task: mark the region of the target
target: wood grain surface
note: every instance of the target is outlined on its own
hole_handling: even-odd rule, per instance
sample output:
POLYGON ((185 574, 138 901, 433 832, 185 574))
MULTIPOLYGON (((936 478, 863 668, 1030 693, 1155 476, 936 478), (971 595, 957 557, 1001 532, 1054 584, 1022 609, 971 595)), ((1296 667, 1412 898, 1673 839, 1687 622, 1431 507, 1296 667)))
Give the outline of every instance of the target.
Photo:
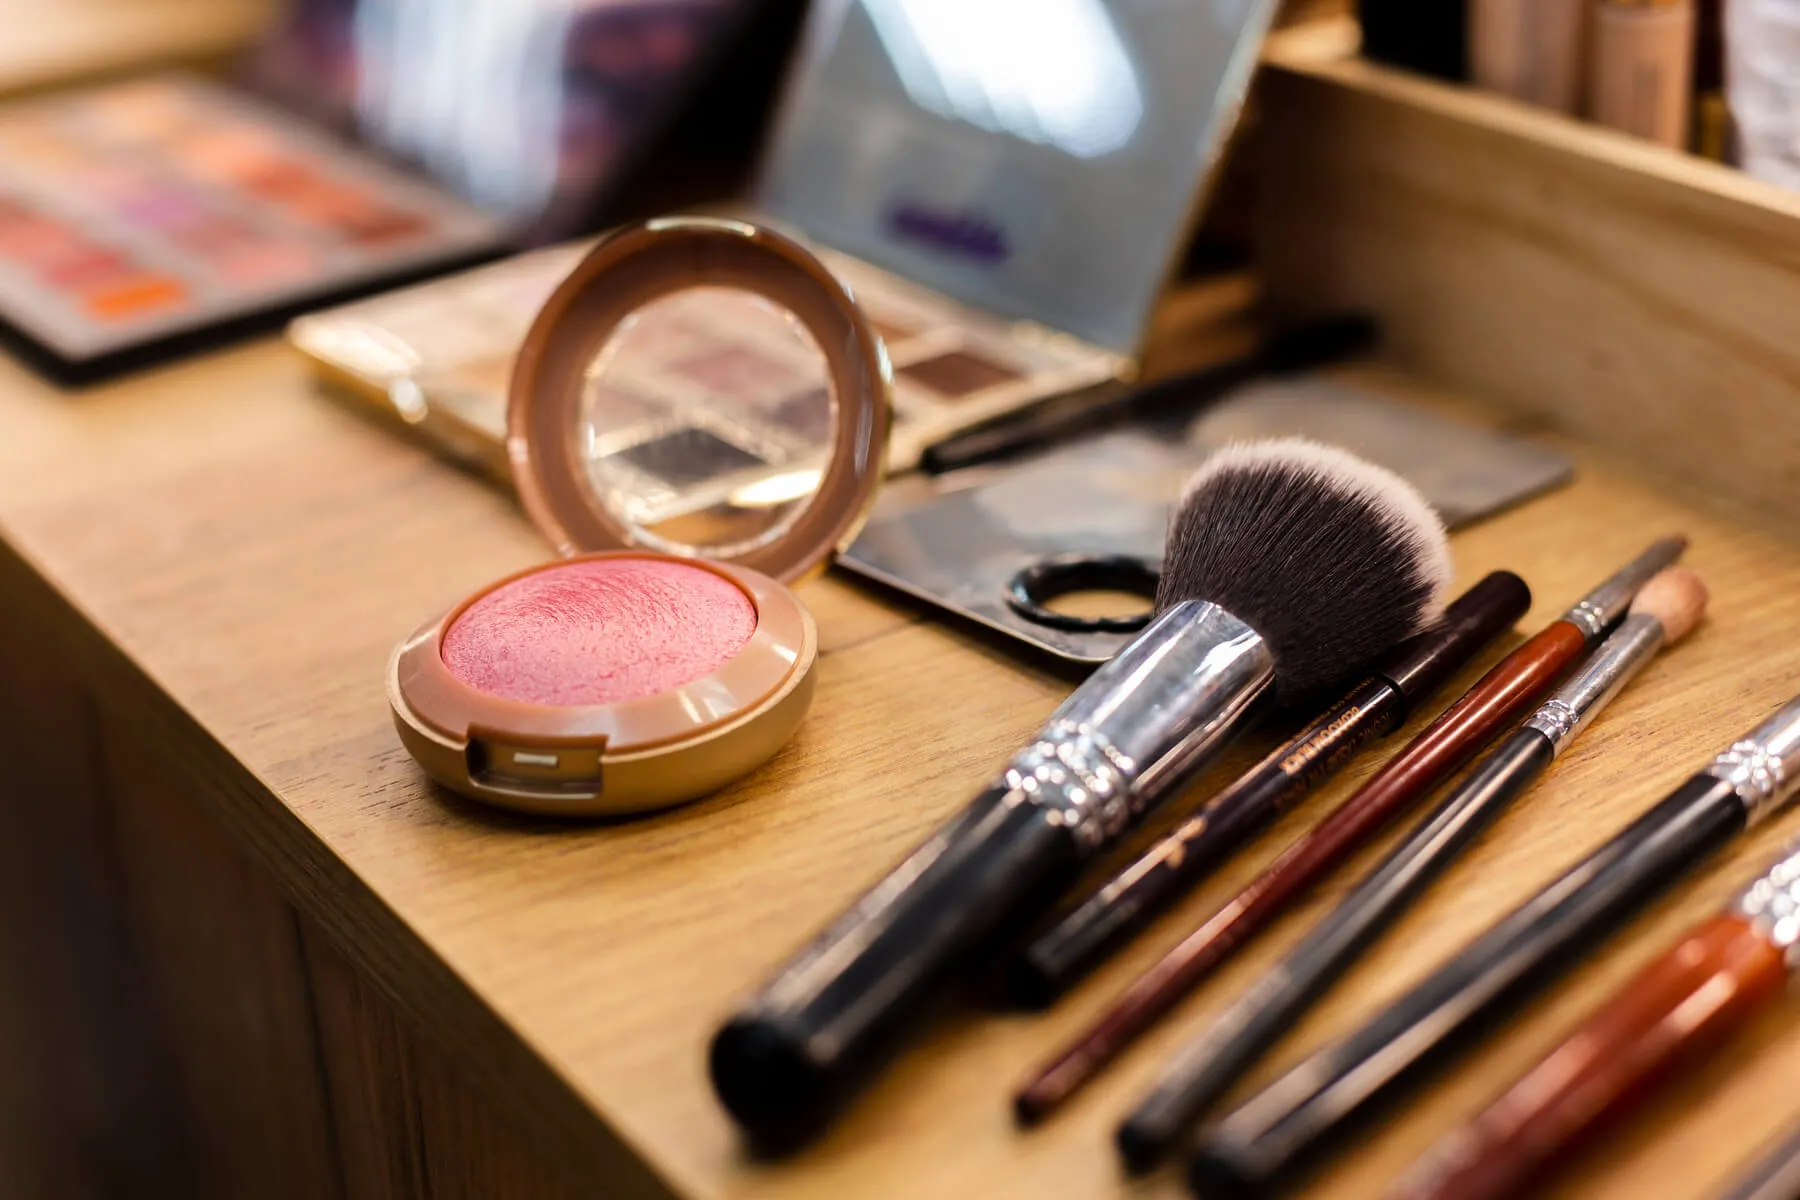
MULTIPOLYGON (((1068 681, 1017 662, 976 637, 830 577, 803 588, 823 635, 818 702, 797 740, 760 773, 712 799, 648 820, 580 826, 495 815, 431 789, 398 747, 382 697, 382 667, 393 641, 476 585, 542 557, 543 545, 506 499, 323 399, 285 348, 265 342, 78 395, 59 394, 0 364, 0 598, 11 622, 54 644, 106 717, 164 756, 187 795, 354 976, 564 1177, 606 1196, 1176 1195, 1174 1178, 1125 1185, 1106 1146, 1109 1127, 1171 1047, 1281 951, 1340 890, 1347 875, 1208 987, 1060 1118, 1027 1135, 1010 1127, 1008 1088, 1136 971, 1358 783, 1385 752, 1366 755, 1047 1018, 988 1014, 970 1005, 944 1019, 822 1143, 788 1163, 749 1162, 703 1081, 703 1044, 737 997, 960 803, 1067 692, 1068 681)), ((1522 573, 1537 595, 1525 628, 1538 626, 1656 535, 1683 528, 1714 594, 1713 615, 1689 643, 1660 658, 1251 1081, 1358 1019, 1652 801, 1800 685, 1800 551, 1750 514, 1695 498, 1682 483, 1581 452, 1579 482, 1454 538, 1459 582, 1505 566, 1522 573)), ((1664 1099, 1568 1185, 1569 1196, 1700 1195, 1800 1109, 1800 1002, 1793 1002, 1664 1099)), ((1800 823, 1776 820, 1650 914, 1566 986, 1321 1181, 1321 1195, 1371 1196, 1431 1140, 1547 1049, 1571 1020, 1729 890, 1800 823)), ((289 950, 256 944, 257 904, 245 902, 220 937, 243 946, 244 970, 292 970, 289 950)), ((317 1137, 314 1114, 249 1112, 244 1121, 280 1121, 294 1140, 317 1137)), ((1216 782, 1266 744, 1259 738, 1208 779, 1216 782)), ((61 737, 43 748, 60 762, 84 752, 61 737)), ((164 928, 156 954, 178 954, 183 938, 164 928)), ((142 873, 126 877, 156 891, 180 885, 142 873)), ((132 757, 113 752, 104 769, 133 773, 132 757)), ((288 1054, 275 1034, 255 1054, 288 1054)))
POLYGON ((4 35, 0 40, 0 93, 27 91, 94 77, 175 64, 207 66, 243 48, 270 25, 281 8, 276 0, 5 0, 0 6, 4 35))
POLYGON ((1379 315, 1388 354, 1409 367, 1481 398, 1556 420, 1648 464, 1769 505, 1791 505, 1800 476, 1800 254, 1800 195, 1735 170, 1472 88, 1450 86, 1349 57, 1355 29, 1323 21, 1273 38, 1260 90, 1258 263, 1271 304, 1287 310, 1353 306, 1379 315))

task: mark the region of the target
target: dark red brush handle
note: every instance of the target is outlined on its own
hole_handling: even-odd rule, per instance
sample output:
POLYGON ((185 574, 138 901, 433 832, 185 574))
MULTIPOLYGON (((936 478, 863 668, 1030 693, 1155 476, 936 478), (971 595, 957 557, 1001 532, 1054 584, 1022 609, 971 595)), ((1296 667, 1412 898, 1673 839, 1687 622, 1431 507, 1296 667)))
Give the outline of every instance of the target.
POLYGON ((1448 1136, 1391 1194, 1411 1200, 1484 1200, 1529 1194, 1557 1166, 1646 1097, 1669 1074, 1722 1041, 1782 993, 1787 976, 1783 952, 1745 917, 1725 913, 1699 928, 1634 978, 1555 1050, 1462 1129, 1448 1136))
POLYGON ((1588 643, 1579 627, 1559 619, 1507 656, 1323 822, 1295 842, 1208 921, 1133 983, 1101 1018, 1025 1086, 1014 1098, 1019 1118, 1030 1122, 1048 1113, 1113 1060, 1129 1044, 1177 1004, 1245 942, 1285 911, 1299 896, 1460 767, 1520 715, 1586 650, 1588 643))

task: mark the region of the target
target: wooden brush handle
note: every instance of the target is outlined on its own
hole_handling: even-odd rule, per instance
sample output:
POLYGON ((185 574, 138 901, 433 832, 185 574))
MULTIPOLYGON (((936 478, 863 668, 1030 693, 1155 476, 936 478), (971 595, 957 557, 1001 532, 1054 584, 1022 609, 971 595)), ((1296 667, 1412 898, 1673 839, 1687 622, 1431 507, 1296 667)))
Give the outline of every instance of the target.
POLYGON ((1546 627, 1500 662, 1337 809, 1289 847, 1239 898, 1252 897, 1245 908, 1259 918, 1269 916, 1348 858, 1388 824, 1447 779, 1523 713, 1587 648, 1588 642, 1573 624, 1561 619, 1546 627))
MULTIPOLYGON (((1559 619, 1512 652, 1364 784, 1355 794, 1294 842, 1210 920, 1147 973, 1142 988, 1175 989, 1155 1015, 1160 1015, 1235 951, 1414 804, 1447 779, 1530 707, 1588 647, 1575 625, 1559 619)), ((1134 985, 1124 1003, 1141 1004, 1139 985, 1134 985)))
POLYGON ((1528 709, 1588 647, 1581 630, 1566 619, 1559 619, 1510 653, 1331 814, 1291 845, 1217 913, 1129 986, 1102 1017, 1032 1078, 1015 1097, 1016 1114, 1027 1125, 1043 1117, 1110 1062, 1246 943, 1398 816, 1450 776, 1528 709))
POLYGON ((1548 1172, 1646 1097, 1661 1080, 1697 1054, 1718 1044, 1781 993, 1787 974, 1783 953, 1746 918, 1725 913, 1702 926, 1646 968, 1603 1005, 1564 1042, 1465 1127, 1446 1138, 1393 1193, 1408 1200, 1478 1200, 1524 1194, 1548 1172))

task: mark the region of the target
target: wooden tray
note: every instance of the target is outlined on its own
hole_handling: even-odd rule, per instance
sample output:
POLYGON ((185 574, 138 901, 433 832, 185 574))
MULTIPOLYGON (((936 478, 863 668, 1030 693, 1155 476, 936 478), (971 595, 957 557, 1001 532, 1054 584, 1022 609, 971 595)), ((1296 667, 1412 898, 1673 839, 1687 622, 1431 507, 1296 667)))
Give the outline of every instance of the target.
POLYGON ((1706 486, 1779 508, 1791 506, 1800 490, 1800 196, 1738 171, 1498 96, 1388 69, 1356 58, 1354 25, 1327 21, 1274 37, 1259 94, 1262 123, 1255 145, 1261 220, 1257 260, 1271 304, 1292 311, 1349 304, 1378 313, 1394 360, 1488 401, 1536 414, 1706 486))

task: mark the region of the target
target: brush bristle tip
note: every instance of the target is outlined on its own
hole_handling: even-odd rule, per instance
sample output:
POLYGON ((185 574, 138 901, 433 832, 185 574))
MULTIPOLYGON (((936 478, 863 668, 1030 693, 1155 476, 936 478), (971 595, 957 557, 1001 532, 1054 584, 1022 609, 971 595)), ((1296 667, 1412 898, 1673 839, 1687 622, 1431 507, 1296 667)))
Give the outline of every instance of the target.
POLYGON ((1668 642, 1678 641, 1691 632, 1704 616, 1709 599, 1709 592, 1703 580, 1693 571, 1680 567, 1673 567, 1660 572, 1645 584, 1633 601, 1630 611, 1652 615, 1662 625, 1668 642))
POLYGON ((1159 611, 1184 600, 1210 600, 1244 621, 1264 637, 1275 657, 1277 695, 1292 701, 1340 680, 1398 642, 1439 618, 1453 569, 1441 520, 1414 487, 1394 473, 1337 448, 1295 438, 1230 445, 1210 458, 1186 487, 1172 523, 1158 598, 1159 611))

